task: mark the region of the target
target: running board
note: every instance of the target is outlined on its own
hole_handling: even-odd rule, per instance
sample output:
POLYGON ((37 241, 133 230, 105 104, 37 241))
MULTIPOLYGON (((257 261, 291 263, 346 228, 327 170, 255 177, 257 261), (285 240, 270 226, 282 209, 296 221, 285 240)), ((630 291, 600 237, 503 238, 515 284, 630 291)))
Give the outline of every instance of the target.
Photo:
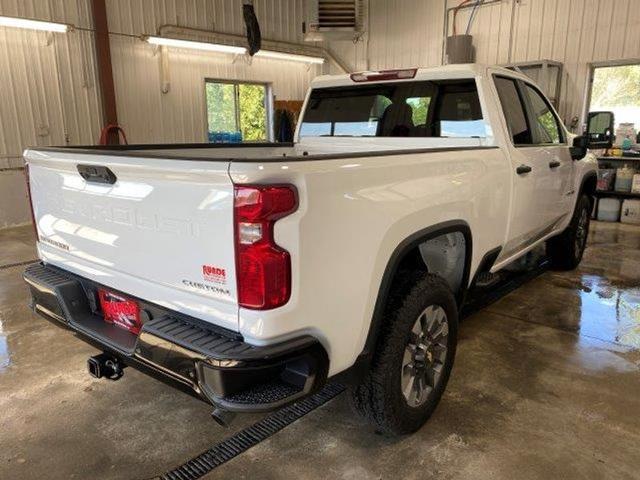
POLYGON ((550 269, 550 261, 545 257, 541 257, 531 268, 518 272, 500 271, 499 274, 502 278, 496 284, 492 284, 486 287, 477 287, 468 292, 465 302, 460 313, 460 318, 465 318, 475 313, 500 299, 536 277, 550 269))

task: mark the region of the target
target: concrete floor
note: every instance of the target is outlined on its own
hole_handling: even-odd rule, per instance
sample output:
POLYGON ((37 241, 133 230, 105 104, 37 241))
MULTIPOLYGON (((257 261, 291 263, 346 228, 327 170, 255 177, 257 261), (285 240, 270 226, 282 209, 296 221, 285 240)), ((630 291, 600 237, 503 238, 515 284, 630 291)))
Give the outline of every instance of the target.
MULTIPOLYGON (((640 469, 640 254, 640 228, 616 224, 593 223, 589 248, 578 271, 567 273, 545 273, 462 323, 458 355, 449 387, 431 421, 416 435, 400 438, 381 437, 352 415, 343 395, 213 472, 208 478, 331 478, 354 479, 403 478, 523 479, 536 478, 638 478, 640 469)), ((210 407, 130 369, 118 383, 94 380, 85 373, 85 359, 95 351, 66 332, 31 314, 26 305, 27 291, 20 278, 22 267, 0 268, 0 479, 78 478, 141 479, 153 477, 203 451, 229 434, 209 420, 210 407)), ((0 231, 0 266, 35 258, 30 227, 0 231)), ((234 430, 258 420, 258 416, 238 418, 234 430)))

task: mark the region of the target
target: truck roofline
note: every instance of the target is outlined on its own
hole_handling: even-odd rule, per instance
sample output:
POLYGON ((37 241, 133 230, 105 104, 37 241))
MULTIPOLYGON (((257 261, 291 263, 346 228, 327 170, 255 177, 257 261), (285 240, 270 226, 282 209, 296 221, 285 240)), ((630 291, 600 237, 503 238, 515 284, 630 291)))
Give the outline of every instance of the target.
MULTIPOLYGON (((458 64, 428 67, 406 67, 393 70, 403 70, 416 68, 416 74, 413 78, 400 79, 382 80, 366 82, 368 84, 395 82, 405 82, 417 81, 483 77, 487 75, 488 69, 493 73, 503 74, 531 81, 531 79, 512 70, 499 66, 488 65, 479 63, 471 63, 467 64, 458 64)), ((309 88, 320 88, 358 85, 358 83, 352 80, 351 74, 342 74, 338 75, 322 75, 313 79, 309 88)))

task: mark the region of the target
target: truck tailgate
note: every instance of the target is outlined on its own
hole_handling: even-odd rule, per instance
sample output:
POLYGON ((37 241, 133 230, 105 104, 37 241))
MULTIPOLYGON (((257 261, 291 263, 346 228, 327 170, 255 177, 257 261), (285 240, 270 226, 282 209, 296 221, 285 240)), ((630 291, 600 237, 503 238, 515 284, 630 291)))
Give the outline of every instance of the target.
POLYGON ((233 215, 233 185, 228 174, 228 161, 198 161, 89 154, 27 150, 26 155, 34 213, 38 231, 40 256, 45 261, 125 293, 233 330, 238 330, 238 314, 235 273, 233 215), (99 174, 106 172, 105 166, 116 178, 101 179, 99 174))

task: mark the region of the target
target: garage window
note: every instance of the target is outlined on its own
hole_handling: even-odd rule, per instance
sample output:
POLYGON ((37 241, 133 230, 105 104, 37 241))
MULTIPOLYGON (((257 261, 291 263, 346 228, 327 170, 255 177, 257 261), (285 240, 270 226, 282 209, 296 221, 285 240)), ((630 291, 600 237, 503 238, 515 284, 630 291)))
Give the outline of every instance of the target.
POLYGON ((209 141, 265 141, 269 139, 269 108, 270 102, 268 101, 269 89, 267 84, 230 82, 213 80, 206 80, 205 87, 209 141))
MULTIPOLYGON (((617 130, 621 123, 632 123, 637 130, 640 120, 640 64, 603 66, 597 67, 593 70, 590 106, 587 111, 614 111, 615 126, 617 130)), ((623 140, 624 136, 618 140, 623 140)))

